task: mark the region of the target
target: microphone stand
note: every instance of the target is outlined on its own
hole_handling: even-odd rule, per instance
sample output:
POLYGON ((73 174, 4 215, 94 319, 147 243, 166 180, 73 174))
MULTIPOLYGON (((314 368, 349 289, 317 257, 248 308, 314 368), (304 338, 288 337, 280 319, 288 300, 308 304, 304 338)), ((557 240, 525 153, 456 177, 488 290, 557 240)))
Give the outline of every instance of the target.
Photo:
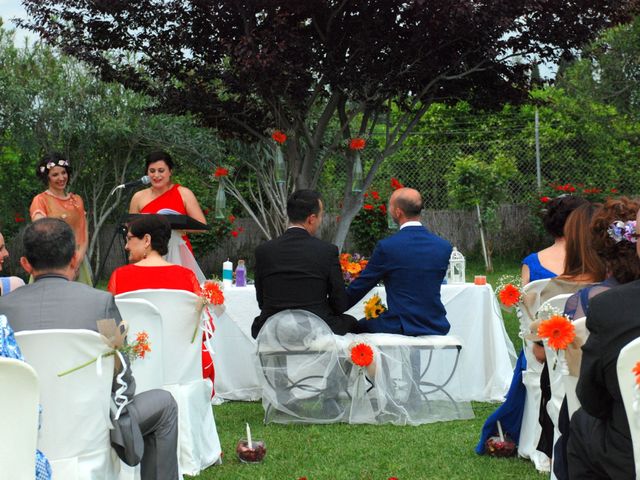
MULTIPOLYGON (((124 223, 129 214, 127 203, 126 201, 130 196, 132 189, 123 189, 129 192, 124 199, 124 203, 125 207, 119 217, 117 222, 114 227, 114 231, 107 248, 104 253, 102 260, 98 269, 94 276, 93 286, 95 287, 99 279, 101 274, 104 270, 105 265, 113 246, 115 240, 118 233, 126 235, 126 227, 124 223)), ((122 246, 122 252, 125 264, 129 260, 123 244, 122 246)), ((121 187, 119 185, 113 189, 109 195, 110 196, 121 187)))

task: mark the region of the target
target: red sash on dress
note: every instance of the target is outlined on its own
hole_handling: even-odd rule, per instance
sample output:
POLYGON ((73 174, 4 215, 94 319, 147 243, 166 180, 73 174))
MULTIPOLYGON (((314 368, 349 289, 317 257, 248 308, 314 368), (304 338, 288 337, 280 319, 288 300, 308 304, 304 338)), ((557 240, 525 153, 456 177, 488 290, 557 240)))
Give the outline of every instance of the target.
MULTIPOLYGON (((171 209, 183 215, 187 214, 184 202, 179 192, 179 184, 174 184, 173 187, 166 192, 145 205, 140 211, 140 213, 154 214, 163 209, 171 209)), ((183 235, 182 238, 193 255, 193 250, 187 235, 183 235)))

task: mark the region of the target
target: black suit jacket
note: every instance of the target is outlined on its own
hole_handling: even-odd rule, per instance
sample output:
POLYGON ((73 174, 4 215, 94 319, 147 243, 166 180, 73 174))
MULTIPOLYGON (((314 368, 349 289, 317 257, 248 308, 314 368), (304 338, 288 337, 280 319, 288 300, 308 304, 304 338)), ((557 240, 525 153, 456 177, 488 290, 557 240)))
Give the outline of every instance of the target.
POLYGON ((276 239, 265 242, 256 248, 255 284, 257 299, 261 312, 252 325, 252 335, 255 339, 262 326, 270 316, 287 309, 301 309, 309 311, 323 319, 335 334, 344 334, 352 329, 355 322, 350 316, 351 322, 341 314, 349 307, 339 261, 339 252, 336 246, 313 237, 304 228, 292 227, 276 239))
MULTIPOLYGON (((624 466, 625 461, 633 457, 629 426, 619 387, 616 366, 620 350, 631 341, 640 336, 640 280, 613 288, 594 297, 590 302, 586 325, 590 333, 588 340, 582 348, 583 354, 577 392, 582 408, 586 413, 602 422, 602 427, 597 429, 589 428, 591 435, 588 442, 596 442, 592 449, 602 453, 602 457, 597 460, 609 471, 635 471, 632 464, 624 466)), ((575 421, 581 421, 579 415, 575 421)))

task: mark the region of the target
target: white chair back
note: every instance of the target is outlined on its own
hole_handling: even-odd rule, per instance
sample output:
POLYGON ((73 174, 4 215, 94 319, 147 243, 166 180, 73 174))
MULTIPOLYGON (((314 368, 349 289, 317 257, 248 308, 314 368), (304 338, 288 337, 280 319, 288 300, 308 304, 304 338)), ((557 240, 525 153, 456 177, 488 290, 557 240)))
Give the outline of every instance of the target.
MULTIPOLYGON (((546 287, 550 280, 551 279, 543 279, 539 280, 536 280, 529 283, 522 287, 522 297, 530 296, 535 294, 539 297, 540 292, 546 287)), ((529 317, 527 308, 521 308, 521 310, 523 317, 522 321, 524 326, 528 326, 534 319, 529 317)), ((530 312, 533 314, 534 312, 530 312)))
POLYGON ((617 373, 619 385, 629 425, 632 441, 636 473, 636 477, 640 479, 640 413, 634 408, 634 404, 638 403, 636 399, 636 382, 635 375, 632 370, 640 359, 640 338, 637 338, 626 345, 620 352, 617 362, 617 373))
POLYGON ((124 300, 138 299, 152 304, 160 314, 162 319, 162 349, 164 380, 162 387, 173 395, 178 405, 179 417, 179 468, 181 473, 194 476, 207 467, 220 460, 221 449, 211 405, 212 386, 210 380, 202 378, 202 332, 200 325, 202 300, 196 295, 187 291, 167 289, 148 289, 128 292, 115 296, 118 305, 124 300))
POLYGON ((73 479, 116 479, 119 462, 111 447, 109 436, 110 420, 111 388, 114 369, 114 356, 103 357, 95 363, 64 376, 57 376, 62 372, 78 366, 110 350, 97 332, 77 329, 71 330, 53 329, 47 330, 16 332, 16 339, 26 360, 37 372, 40 383, 42 414, 39 447, 50 461, 55 478, 73 479))
POLYGON ((0 385, 7 387, 11 390, 3 389, 3 393, 0 397, 0 460, 0 478, 7 479, 33 479, 35 470, 35 452, 37 445, 38 415, 38 378, 34 369, 23 361, 9 358, 0 358, 0 385))
POLYGON ((568 293, 570 294, 563 294, 557 295, 549 299, 542 304, 536 313, 537 317, 541 319, 545 317, 540 317, 540 314, 544 314, 552 310, 558 311, 562 314, 564 310, 565 305, 569 297, 570 297, 574 294, 568 293))
MULTIPOLYGON (((581 406, 576 394, 576 389, 578 378, 577 376, 565 375, 563 380, 564 380, 565 391, 567 400, 568 412, 570 418, 581 406)), ((582 317, 573 321, 576 333, 576 338, 581 339, 583 344, 585 343, 589 335, 589 333, 586 327, 586 317, 582 317)))
POLYGON ((148 390, 162 388, 164 383, 163 344, 163 333, 162 316, 157 308, 145 299, 117 298, 116 303, 122 317, 129 325, 128 342, 133 343, 138 332, 145 331, 149 336, 151 351, 147 353, 143 359, 135 361, 131 364, 132 372, 136 381, 136 393, 142 393, 148 390))
POLYGON ((201 312, 202 300, 195 294, 182 290, 160 289, 147 289, 128 292, 116 296, 117 302, 123 299, 140 299, 145 300, 154 305, 162 317, 164 385, 182 384, 202 379, 202 332, 199 325, 201 312), (194 332, 197 326, 197 331, 194 340, 194 332))

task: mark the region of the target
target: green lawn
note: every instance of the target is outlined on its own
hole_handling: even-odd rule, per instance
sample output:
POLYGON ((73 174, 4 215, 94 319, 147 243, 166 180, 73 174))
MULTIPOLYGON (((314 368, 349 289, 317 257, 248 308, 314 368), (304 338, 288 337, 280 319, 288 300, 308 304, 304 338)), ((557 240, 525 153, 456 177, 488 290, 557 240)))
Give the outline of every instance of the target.
MULTIPOLYGON (((483 421, 497 405, 488 403, 473 403, 476 419, 471 420, 429 424, 416 427, 379 426, 338 424, 334 425, 262 425, 263 411, 260 402, 230 402, 214 407, 218 431, 224 454, 222 465, 210 468, 194 479, 296 480, 302 476, 310 480, 386 480, 390 477, 396 477, 400 480, 443 479, 543 479, 549 476, 536 472, 532 463, 518 458, 500 459, 475 455, 474 450, 483 421), (264 439, 267 444, 267 457, 261 465, 241 465, 235 456, 235 446, 239 438, 244 436, 245 422, 250 423, 254 437, 264 439)), ((519 264, 514 263, 496 265, 497 274, 488 275, 488 282, 494 284, 501 274, 519 274, 519 264)), ((510 337, 518 350, 518 327, 515 315, 507 313, 504 317, 510 337)), ((467 266, 468 279, 483 272, 483 265, 474 263, 467 266)))

